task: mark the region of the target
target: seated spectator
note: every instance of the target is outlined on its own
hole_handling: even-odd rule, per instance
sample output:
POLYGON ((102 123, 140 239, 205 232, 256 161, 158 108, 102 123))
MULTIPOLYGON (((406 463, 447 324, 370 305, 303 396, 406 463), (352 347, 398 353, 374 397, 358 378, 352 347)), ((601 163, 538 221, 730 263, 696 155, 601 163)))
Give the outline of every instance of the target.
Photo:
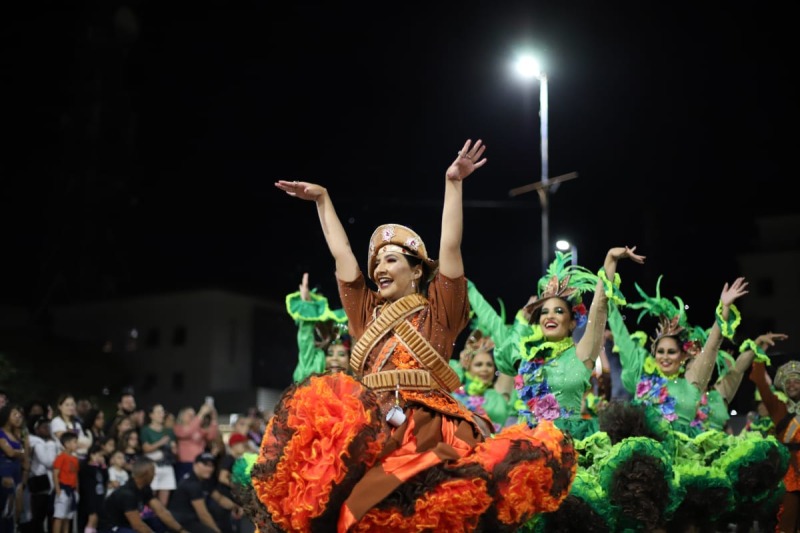
POLYGON ((216 458, 213 454, 205 452, 198 455, 195 460, 191 471, 179 481, 177 488, 170 497, 169 508, 175 518, 187 529, 193 533, 222 533, 223 530, 214 518, 208 508, 207 501, 209 497, 223 508, 232 512, 233 519, 238 520, 242 518, 242 509, 233 501, 220 493, 212 476, 215 470, 216 458))
POLYGON ((182 533, 187 531, 160 502, 150 487, 155 475, 155 465, 153 461, 142 456, 135 461, 133 465, 131 478, 107 497, 100 515, 98 532, 131 533, 154 533, 154 528, 142 519, 142 512, 147 504, 161 523, 156 525, 157 530, 163 530, 162 524, 167 530, 182 533))

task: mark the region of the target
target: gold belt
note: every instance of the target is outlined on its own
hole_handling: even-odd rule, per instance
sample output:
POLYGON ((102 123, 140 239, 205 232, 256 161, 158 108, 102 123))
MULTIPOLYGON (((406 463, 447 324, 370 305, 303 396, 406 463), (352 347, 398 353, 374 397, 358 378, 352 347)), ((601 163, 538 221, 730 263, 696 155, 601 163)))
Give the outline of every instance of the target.
POLYGON ((420 369, 397 369, 393 370, 382 371, 366 375, 361 378, 362 383, 371 389, 377 392, 393 390, 398 390, 428 391, 437 386, 435 381, 431 379, 431 374, 428 370, 420 369))

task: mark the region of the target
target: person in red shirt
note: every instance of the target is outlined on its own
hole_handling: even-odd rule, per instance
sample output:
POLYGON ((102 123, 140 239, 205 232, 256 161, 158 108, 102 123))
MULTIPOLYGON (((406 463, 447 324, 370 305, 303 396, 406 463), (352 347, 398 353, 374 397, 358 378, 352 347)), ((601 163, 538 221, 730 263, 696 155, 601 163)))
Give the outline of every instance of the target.
POLYGON ((53 463, 53 472, 55 496, 53 520, 53 533, 69 533, 71 529, 71 523, 77 508, 77 496, 76 492, 78 483, 79 460, 75 453, 78 446, 78 439, 77 434, 70 432, 65 432, 59 437, 64 449, 55 459, 53 463))

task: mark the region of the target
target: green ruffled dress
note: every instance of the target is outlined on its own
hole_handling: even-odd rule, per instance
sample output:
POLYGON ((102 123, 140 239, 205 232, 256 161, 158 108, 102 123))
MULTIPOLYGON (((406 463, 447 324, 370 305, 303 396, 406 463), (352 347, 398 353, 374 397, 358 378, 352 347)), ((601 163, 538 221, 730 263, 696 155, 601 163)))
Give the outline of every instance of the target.
POLYGON ((652 356, 629 332, 617 305, 613 302, 609 302, 608 324, 619 352, 622 369, 621 378, 624 387, 634 397, 633 401, 658 408, 664 418, 672 424, 673 428, 692 436, 696 435, 702 431, 701 427, 693 426, 701 396, 700 390, 680 375, 666 376, 661 372, 652 356))

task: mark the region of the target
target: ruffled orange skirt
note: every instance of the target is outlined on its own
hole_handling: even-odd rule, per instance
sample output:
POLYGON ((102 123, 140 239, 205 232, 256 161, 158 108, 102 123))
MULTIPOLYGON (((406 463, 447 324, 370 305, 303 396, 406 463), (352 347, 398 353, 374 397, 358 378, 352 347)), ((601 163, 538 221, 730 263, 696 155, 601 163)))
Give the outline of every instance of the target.
POLYGON ((352 377, 339 373, 313 376, 285 391, 267 428, 256 464, 252 468, 251 478, 254 498, 245 508, 261 531, 407 532, 424 530, 447 531, 514 531, 538 513, 554 511, 567 495, 578 464, 571 439, 547 421, 532 429, 523 424, 510 427, 485 440, 469 422, 442 414, 412 402, 405 407, 406 423, 393 429, 383 419, 375 394, 352 377))

